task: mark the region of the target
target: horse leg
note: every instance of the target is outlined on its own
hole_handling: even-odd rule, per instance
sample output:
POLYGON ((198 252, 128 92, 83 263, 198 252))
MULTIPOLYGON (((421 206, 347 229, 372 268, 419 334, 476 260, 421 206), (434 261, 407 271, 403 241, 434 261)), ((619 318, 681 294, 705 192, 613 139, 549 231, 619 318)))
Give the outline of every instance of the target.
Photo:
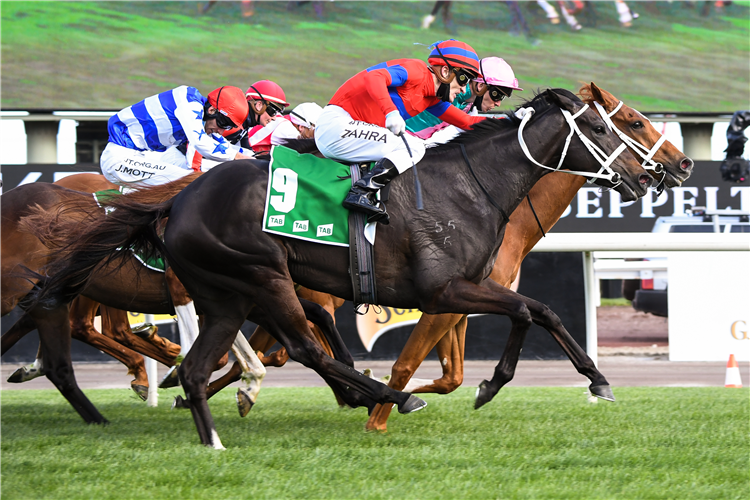
POLYGON ((239 412, 241 417, 246 416, 256 401, 260 388, 261 383, 266 374, 265 368, 241 331, 239 331, 232 345, 232 350, 235 354, 237 358, 237 362, 241 368, 241 378, 247 387, 238 389, 236 397, 239 412))
POLYGON ((1 348, 0 348, 2 356, 22 338, 27 334, 37 328, 35 324, 28 314, 24 313, 12 327, 4 334, 2 336, 0 340, 1 348))
POLYGON ((202 307, 205 313, 203 326, 194 346, 181 364, 177 371, 186 395, 186 399, 191 411, 202 444, 218 449, 224 449, 217 433, 211 413, 207 403, 206 392, 210 373, 217 362, 229 349, 245 319, 245 314, 239 313, 230 316, 227 312, 231 309, 240 309, 243 301, 236 297, 234 301, 225 300, 219 305, 206 303, 206 307, 202 307), (218 310, 220 314, 211 314, 213 309, 218 310), (227 305, 237 306, 232 308, 227 305))
MULTIPOLYGON (((604 376, 597 368, 593 361, 571 336, 562 323, 560 319, 548 306, 532 299, 519 295, 530 311, 533 322, 546 329, 561 347, 576 368, 578 372, 588 378, 591 382, 589 389, 593 396, 610 401, 615 401, 610 385, 604 376)), ((523 339, 515 339, 512 331, 499 365, 502 373, 500 379, 505 380, 500 387, 510 381, 513 377, 520 353, 523 339)), ((494 289, 504 289, 492 280, 486 280, 487 286, 494 289)))
POLYGON ((280 349, 266 356, 263 353, 267 352, 277 341, 261 326, 257 326, 254 332, 250 335, 249 342, 253 349, 258 355, 260 360, 264 366, 270 366, 279 367, 284 365, 288 359, 288 355, 283 347, 280 349))
POLYGON ((158 327, 154 326, 145 339, 133 333, 128 320, 127 311, 111 308, 107 306, 101 306, 100 311, 102 322, 102 333, 116 342, 126 347, 156 360, 165 365, 170 367, 174 365, 177 357, 180 353, 180 346, 157 335, 158 327))
MULTIPOLYGON (((94 321, 99 303, 83 296, 78 296, 72 301, 70 315, 71 337, 88 344, 115 358, 128 368, 127 374, 135 376, 130 384, 132 389, 142 400, 146 400, 148 393, 148 379, 144 360, 141 355, 118 342, 98 332, 94 327, 94 321)), ((108 329, 105 315, 102 313, 102 329, 105 333, 108 329)), ((102 305, 102 310, 106 309, 102 305)))
MULTIPOLYGON (((413 375, 432 349, 446 334, 445 332, 453 328, 455 324, 459 322, 462 316, 457 314, 427 315, 423 314, 407 341, 392 369, 388 386, 396 390, 404 390, 410 382, 413 375)), ((387 421, 392 409, 393 404, 383 404, 375 407, 365 426, 366 430, 386 432, 387 428, 387 421)), ((426 385, 429 381, 423 381, 426 385)))
POLYGON ((288 314, 266 315, 262 324, 270 333, 285 346, 291 358, 314 370, 351 406, 365 405, 371 410, 376 403, 390 402, 397 403, 402 414, 418 410, 425 406, 424 402, 415 396, 396 391, 358 372, 354 368, 329 357, 314 339, 305 319, 302 303, 306 303, 305 308, 323 307, 295 296, 292 286, 287 287, 281 282, 276 289, 266 287, 263 294, 258 294, 256 301, 260 312, 278 310, 279 304, 283 304, 288 314))
POLYGON ((165 273, 165 277, 175 309, 177 317, 178 328, 180 335, 181 354, 177 357, 173 368, 169 370, 159 385, 160 388, 168 388, 177 386, 179 382, 176 369, 180 364, 196 339, 200 330, 200 327, 196 318, 196 311, 193 302, 185 288, 176 276, 172 268, 168 268, 165 273))
POLYGON ((68 305, 57 304, 49 308, 37 307, 29 312, 37 326, 40 338, 42 354, 44 360, 46 376, 57 388, 84 420, 88 423, 107 423, 107 421, 81 391, 76 382, 72 365, 70 351, 71 337, 68 305))
POLYGON ((34 362, 28 365, 23 366, 17 369, 8 377, 7 382, 12 383, 21 383, 29 381, 44 375, 44 371, 41 347, 40 345, 34 362))
POLYGON ((412 393, 428 393, 447 394, 456 390, 463 383, 465 340, 465 335, 468 323, 467 315, 463 315, 459 320, 438 342, 436 346, 437 354, 441 364, 442 374, 441 379, 436 379, 425 385, 413 384, 415 380, 419 383, 419 379, 410 379, 405 390, 412 393), (408 390, 410 386, 414 386, 412 390, 408 390))

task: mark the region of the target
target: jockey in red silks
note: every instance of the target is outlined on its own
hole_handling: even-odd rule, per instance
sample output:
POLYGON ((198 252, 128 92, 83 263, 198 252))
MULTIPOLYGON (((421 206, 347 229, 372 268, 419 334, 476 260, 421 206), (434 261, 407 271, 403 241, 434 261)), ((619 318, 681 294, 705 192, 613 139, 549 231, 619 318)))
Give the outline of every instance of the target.
POLYGON ((345 208, 368 213, 370 221, 388 224, 388 216, 383 205, 376 200, 376 193, 395 177, 422 159, 425 149, 423 142, 414 136, 403 135, 405 130, 405 120, 426 110, 442 120, 465 130, 485 118, 471 116, 450 105, 458 93, 464 92, 467 84, 479 75, 479 59, 476 53, 468 44, 453 39, 432 44, 428 60, 429 66, 420 60, 400 59, 385 62, 369 68, 352 77, 340 87, 322 113, 315 131, 316 146, 325 156, 339 160, 354 162, 378 161, 373 169, 355 183, 343 203, 345 208), (404 141, 408 141, 412 156, 408 152, 404 141))

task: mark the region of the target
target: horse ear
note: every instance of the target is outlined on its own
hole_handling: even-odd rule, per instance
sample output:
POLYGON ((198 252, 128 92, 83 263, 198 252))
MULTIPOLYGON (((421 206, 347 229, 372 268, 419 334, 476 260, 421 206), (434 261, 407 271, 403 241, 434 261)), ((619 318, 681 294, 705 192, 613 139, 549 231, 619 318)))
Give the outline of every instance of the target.
POLYGON ((565 109, 574 114, 576 112, 582 107, 583 107, 583 103, 580 101, 577 102, 565 95, 555 92, 554 89, 547 89, 547 97, 551 103, 555 104, 562 109, 565 109))
POLYGON ((596 86, 594 82, 591 82, 591 90, 592 96, 596 102, 601 103, 607 112, 611 111, 615 108, 619 101, 611 94, 605 90, 601 89, 596 86))

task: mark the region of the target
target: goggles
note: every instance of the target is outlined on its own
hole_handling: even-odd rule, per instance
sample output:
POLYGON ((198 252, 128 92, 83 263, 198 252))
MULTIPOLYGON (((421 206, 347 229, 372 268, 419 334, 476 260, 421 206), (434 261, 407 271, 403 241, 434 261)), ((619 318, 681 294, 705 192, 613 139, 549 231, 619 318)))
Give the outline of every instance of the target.
POLYGON ((489 85, 488 90, 490 97, 493 102, 500 102, 506 98, 511 97, 512 89, 497 86, 489 85))
POLYGON ((449 68, 453 71, 456 76, 457 83, 461 86, 464 87, 473 79, 475 78, 475 75, 467 70, 450 68, 450 65, 449 68))
POLYGON ((270 103, 268 103, 265 112, 267 113, 269 117, 273 117, 278 114, 282 114, 282 109, 279 108, 270 103))

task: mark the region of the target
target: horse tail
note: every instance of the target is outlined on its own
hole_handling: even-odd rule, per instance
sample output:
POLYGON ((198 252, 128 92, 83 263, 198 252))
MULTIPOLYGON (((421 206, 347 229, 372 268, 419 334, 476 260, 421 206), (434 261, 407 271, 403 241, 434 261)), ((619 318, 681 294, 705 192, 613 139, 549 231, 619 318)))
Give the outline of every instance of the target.
POLYGON ((48 303, 69 302, 82 291, 97 268, 115 263, 110 270, 114 271, 126 264, 131 251, 147 259, 163 254, 165 249, 160 237, 164 227, 164 221, 169 215, 176 195, 201 173, 194 173, 168 184, 141 188, 131 193, 106 199, 104 210, 91 202, 89 196, 63 201, 46 209, 36 206, 31 210, 31 214, 21 219, 19 226, 23 230, 36 236, 51 251, 47 265, 35 276, 41 283, 28 297, 30 306, 48 303))

